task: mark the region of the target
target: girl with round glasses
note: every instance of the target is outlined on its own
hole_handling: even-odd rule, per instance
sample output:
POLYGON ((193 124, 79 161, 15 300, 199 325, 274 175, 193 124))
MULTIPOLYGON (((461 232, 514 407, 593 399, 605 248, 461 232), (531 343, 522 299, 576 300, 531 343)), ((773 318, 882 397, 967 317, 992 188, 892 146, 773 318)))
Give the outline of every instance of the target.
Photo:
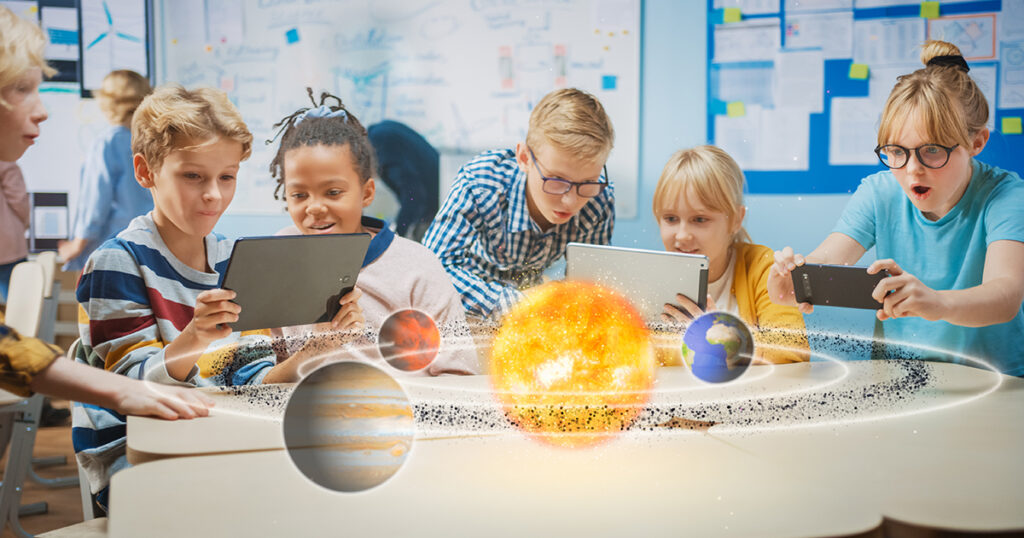
MULTIPOLYGON (((878 260, 866 270, 873 274, 886 270, 892 275, 881 280, 872 295, 880 304, 876 313, 886 342, 918 343, 984 359, 1009 375, 1024 375, 1024 357, 1015 346, 1024 329, 1024 183, 1017 174, 975 160, 989 139, 987 100, 968 73, 969 69, 958 48, 946 42, 930 41, 923 46, 922 59, 926 67, 899 78, 882 111, 876 152, 887 169, 864 179, 852 197, 831 234, 806 258, 787 248, 775 253, 775 264, 768 285, 774 302, 796 305, 790 272, 803 263, 855 264, 870 247, 876 247, 878 260)), ((814 308, 803 302, 798 307, 807 314, 814 308)), ((887 346, 887 355, 894 356, 897 348, 887 346)))

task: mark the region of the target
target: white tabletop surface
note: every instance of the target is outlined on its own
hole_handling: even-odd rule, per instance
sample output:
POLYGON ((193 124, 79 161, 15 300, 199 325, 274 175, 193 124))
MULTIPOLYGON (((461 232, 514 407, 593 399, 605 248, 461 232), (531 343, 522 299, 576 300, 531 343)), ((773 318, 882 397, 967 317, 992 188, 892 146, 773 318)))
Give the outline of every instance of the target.
MULTIPOLYGON (((387 483, 363 493, 334 493, 311 483, 294 468, 282 443, 279 418, 264 410, 244 416, 237 396, 225 401, 213 418, 175 423, 129 419, 129 445, 159 454, 193 455, 146 463, 116 474, 112 484, 110 536, 181 535, 201 530, 208 535, 317 535, 332 530, 379 535, 625 535, 734 535, 741 536, 850 534, 874 529, 884 517, 924 526, 976 531, 1024 529, 1024 380, 958 365, 929 363, 924 371, 896 363, 862 361, 769 367, 749 372, 736 383, 722 386, 702 385, 683 369, 662 369, 645 426, 598 447, 576 450, 550 448, 511 430, 445 432, 428 424, 401 470, 387 483), (652 427, 674 413, 691 416, 698 411, 720 423, 706 432, 652 427), (183 442, 163 452, 155 445, 174 437, 183 442)), ((454 397, 488 399, 486 377, 402 381, 414 402, 424 405, 454 397)))

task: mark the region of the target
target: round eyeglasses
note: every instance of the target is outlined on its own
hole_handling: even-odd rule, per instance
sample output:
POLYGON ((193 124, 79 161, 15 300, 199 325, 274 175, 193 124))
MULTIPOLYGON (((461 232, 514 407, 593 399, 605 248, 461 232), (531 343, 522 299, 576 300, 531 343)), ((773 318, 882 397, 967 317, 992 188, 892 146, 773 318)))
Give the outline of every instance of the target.
POLYGON ((909 149, 899 145, 889 144, 876 147, 875 152, 882 164, 891 169, 900 169, 907 165, 911 151, 915 154, 919 163, 927 168, 938 169, 946 165, 952 152, 959 144, 948 147, 937 144, 926 144, 915 148, 909 149))
POLYGON ((569 193, 575 186, 578 196, 586 198, 590 198, 598 196, 608 185, 608 174, 606 166, 603 166, 603 176, 606 181, 593 181, 575 182, 557 177, 548 177, 544 175, 540 168, 539 163, 534 154, 531 148, 527 147, 531 158, 538 173, 543 181, 542 188, 543 192, 554 195, 563 195, 569 193))

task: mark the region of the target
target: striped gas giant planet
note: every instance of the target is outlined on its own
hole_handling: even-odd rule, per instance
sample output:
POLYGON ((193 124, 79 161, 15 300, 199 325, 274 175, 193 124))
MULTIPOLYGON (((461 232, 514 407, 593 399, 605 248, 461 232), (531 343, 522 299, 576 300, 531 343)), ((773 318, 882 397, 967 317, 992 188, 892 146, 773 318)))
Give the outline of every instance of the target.
POLYGON ((284 414, 284 437, 289 456, 302 474, 318 485, 338 492, 359 492, 380 485, 396 473, 405 461, 412 445, 414 433, 413 412, 407 395, 393 378, 377 367, 357 362, 336 362, 321 367, 302 380, 289 399, 284 414))

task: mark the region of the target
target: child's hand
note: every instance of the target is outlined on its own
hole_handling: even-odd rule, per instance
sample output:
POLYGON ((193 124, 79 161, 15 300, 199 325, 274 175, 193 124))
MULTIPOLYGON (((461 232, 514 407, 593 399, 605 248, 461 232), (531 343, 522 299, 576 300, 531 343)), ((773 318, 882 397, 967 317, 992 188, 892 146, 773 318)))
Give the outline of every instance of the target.
POLYGON ((353 330, 362 329, 365 319, 361 306, 360 308, 358 301, 362 296, 362 292, 357 288, 353 288, 353 290, 341 297, 339 301, 341 308, 331 322, 331 328, 335 330, 353 330))
POLYGON ((767 287, 770 298, 774 303, 789 306, 796 306, 803 314, 809 314, 813 312, 813 306, 809 303, 797 303, 792 282, 791 272, 798 266, 804 265, 805 259, 802 255, 794 253, 792 249, 787 246, 783 250, 774 252, 774 263, 769 272, 767 287))
POLYGON ((712 298, 709 294, 706 299, 706 310, 701 310, 698 305, 683 294, 677 294, 676 298, 678 306, 666 303, 663 308, 662 320, 669 323, 674 323, 683 325, 687 325, 694 319, 707 311, 715 311, 717 308, 712 298), (682 310, 678 307, 682 306, 682 310))
POLYGON ((170 386, 144 381, 125 380, 132 384, 119 389, 115 397, 115 408, 118 412, 126 415, 151 416, 167 420, 190 419, 209 415, 209 408, 215 404, 209 396, 195 389, 170 386))
POLYGON ((237 322, 241 308, 238 304, 231 302, 236 296, 236 291, 222 289, 214 289, 201 292, 197 297, 193 318, 183 332, 191 331, 198 341, 203 344, 207 344, 230 335, 232 329, 227 324, 237 322))
POLYGON ((883 305, 876 313, 877 319, 883 320, 912 316, 920 317, 930 321, 944 319, 948 308, 939 292, 925 285, 917 278, 909 273, 904 272, 893 259, 877 260, 866 269, 869 274, 875 274, 883 270, 888 270, 891 276, 882 279, 873 290, 872 297, 883 305))

